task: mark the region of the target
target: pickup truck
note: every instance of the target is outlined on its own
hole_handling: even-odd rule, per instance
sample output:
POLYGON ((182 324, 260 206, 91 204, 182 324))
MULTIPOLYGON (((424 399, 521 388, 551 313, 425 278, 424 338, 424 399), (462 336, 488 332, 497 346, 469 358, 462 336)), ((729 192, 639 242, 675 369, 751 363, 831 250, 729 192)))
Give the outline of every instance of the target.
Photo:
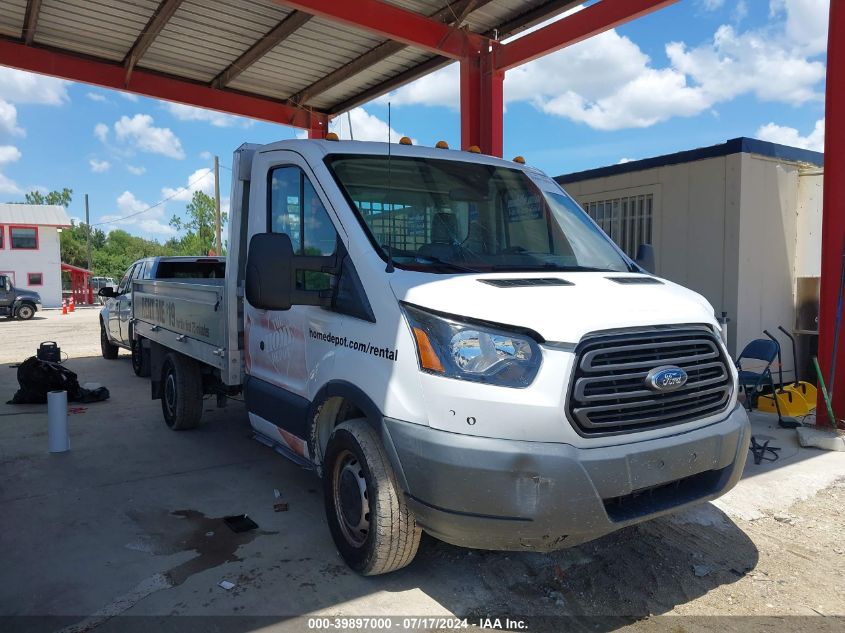
POLYGON ((0 316, 4 316, 8 318, 17 318, 23 320, 28 320, 32 318, 39 309, 41 309, 42 301, 40 295, 36 292, 28 290, 16 288, 8 275, 0 274, 0 316))
POLYGON ((131 285, 134 280, 159 279, 185 279, 222 280, 225 274, 225 257, 165 256, 143 258, 136 261, 129 267, 116 288, 104 283, 98 290, 98 297, 105 303, 100 312, 100 333, 101 353, 104 358, 112 360, 117 358, 120 347, 129 350, 131 354, 133 371, 139 376, 149 376, 148 360, 137 344, 137 337, 133 336, 130 318, 132 311, 132 289, 131 285))
POLYGON ((340 553, 350 567, 365 576, 391 572, 412 562, 423 531, 450 543, 471 548, 547 551, 573 546, 627 526, 718 497, 736 484, 744 468, 750 432, 746 411, 737 402, 737 374, 723 343, 712 306, 700 295, 647 272, 647 247, 639 264, 625 255, 555 181, 533 167, 467 151, 328 139, 241 146, 234 154, 227 270, 224 282, 134 280, 132 327, 150 356, 152 397, 160 399, 165 423, 173 430, 193 429, 200 423, 204 395, 217 395, 219 405, 241 392, 255 438, 321 476, 328 527, 340 553))

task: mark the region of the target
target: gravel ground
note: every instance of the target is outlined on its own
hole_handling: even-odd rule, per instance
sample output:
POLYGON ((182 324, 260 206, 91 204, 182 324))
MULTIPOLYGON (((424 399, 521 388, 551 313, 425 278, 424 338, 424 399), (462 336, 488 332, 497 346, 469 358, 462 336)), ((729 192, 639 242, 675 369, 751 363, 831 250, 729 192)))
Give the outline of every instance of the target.
POLYGON ((40 343, 44 341, 55 341, 59 343, 64 356, 77 358, 100 355, 98 308, 78 308, 72 313, 63 316, 60 310, 48 310, 40 311, 29 321, 12 320, 0 318, 0 337, 5 341, 14 340, 14 345, 5 344, 0 346, 0 363, 20 362, 28 356, 35 354, 40 343))

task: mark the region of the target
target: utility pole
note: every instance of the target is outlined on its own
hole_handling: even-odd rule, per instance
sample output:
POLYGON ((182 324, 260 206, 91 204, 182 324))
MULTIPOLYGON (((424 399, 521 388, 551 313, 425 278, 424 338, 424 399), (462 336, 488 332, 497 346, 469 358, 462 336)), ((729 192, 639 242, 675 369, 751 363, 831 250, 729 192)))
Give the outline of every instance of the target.
POLYGON ((92 262, 91 239, 91 230, 89 214, 89 209, 88 194, 86 193, 84 197, 85 207, 85 216, 87 240, 87 269, 92 271, 92 262))
POLYGON ((215 230, 216 238, 215 245, 216 255, 218 256, 222 255, 221 221, 220 187, 219 184, 219 161, 218 156, 214 155, 214 183, 215 205, 215 230))

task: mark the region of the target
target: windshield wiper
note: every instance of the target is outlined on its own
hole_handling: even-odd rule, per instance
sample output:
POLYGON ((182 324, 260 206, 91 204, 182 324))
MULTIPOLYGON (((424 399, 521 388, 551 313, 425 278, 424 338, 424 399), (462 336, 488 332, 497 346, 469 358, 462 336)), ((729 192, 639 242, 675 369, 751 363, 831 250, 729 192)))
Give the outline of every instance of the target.
POLYGON ((429 262, 448 267, 454 270, 465 272, 478 273, 483 272, 476 269, 461 265, 451 261, 445 260, 432 256, 415 255, 415 262, 429 262))

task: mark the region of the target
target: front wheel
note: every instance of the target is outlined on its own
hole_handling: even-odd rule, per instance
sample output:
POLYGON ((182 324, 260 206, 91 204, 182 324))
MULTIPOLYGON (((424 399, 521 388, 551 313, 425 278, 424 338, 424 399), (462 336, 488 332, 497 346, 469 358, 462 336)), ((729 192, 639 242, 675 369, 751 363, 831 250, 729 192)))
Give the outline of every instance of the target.
POLYGON ((32 305, 28 304, 23 304, 18 307, 17 312, 17 317, 22 320, 28 320, 34 317, 35 309, 32 305))
POLYGON ((198 363, 191 358, 175 352, 166 354, 162 368, 161 381, 161 400, 163 416, 167 425, 173 430, 188 430, 196 428, 200 424, 203 404, 202 377, 198 363))
POLYGON ((383 574, 403 568, 413 560, 419 545, 421 533, 397 483, 390 463, 378 436, 365 419, 343 422, 333 432, 328 443, 323 471, 324 503, 331 534, 340 553, 349 567, 365 576, 383 574))
POLYGON ((112 344, 108 337, 105 326, 102 320, 100 322, 101 327, 100 338, 102 356, 106 359, 113 360, 117 358, 119 350, 118 346, 112 344))

